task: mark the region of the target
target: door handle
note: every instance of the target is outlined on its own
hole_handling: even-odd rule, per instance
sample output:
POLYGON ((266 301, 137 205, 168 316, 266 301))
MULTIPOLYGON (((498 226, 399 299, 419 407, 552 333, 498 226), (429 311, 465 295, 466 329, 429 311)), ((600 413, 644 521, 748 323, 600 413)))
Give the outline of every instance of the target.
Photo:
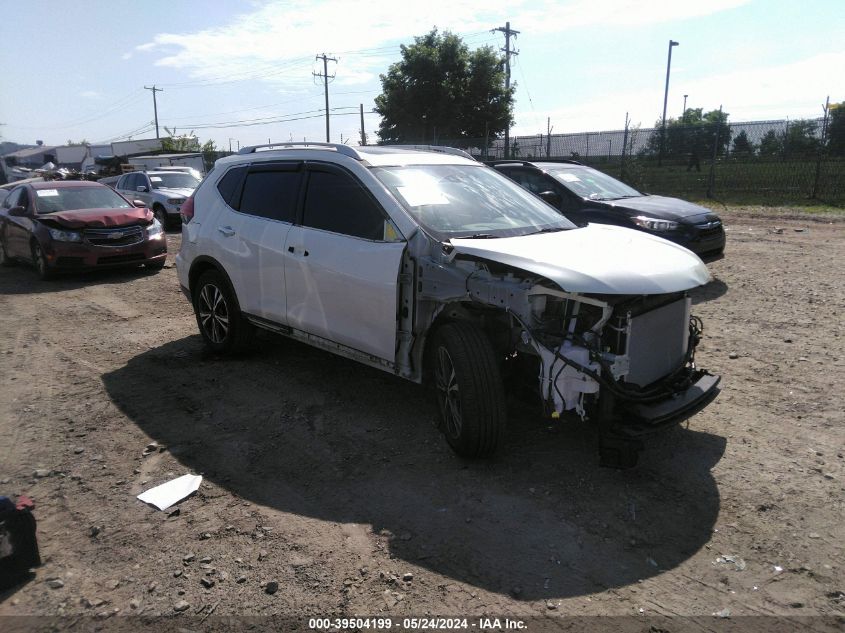
MULTIPOLYGON (((292 246, 289 246, 287 250, 288 250, 289 253, 295 254, 296 252, 296 248, 292 246)), ((309 256, 309 252, 307 250, 303 250, 302 253, 305 257, 309 256)))
POLYGON ((218 231, 223 235, 227 237, 231 237, 235 234, 235 230, 230 226, 218 226, 218 231))

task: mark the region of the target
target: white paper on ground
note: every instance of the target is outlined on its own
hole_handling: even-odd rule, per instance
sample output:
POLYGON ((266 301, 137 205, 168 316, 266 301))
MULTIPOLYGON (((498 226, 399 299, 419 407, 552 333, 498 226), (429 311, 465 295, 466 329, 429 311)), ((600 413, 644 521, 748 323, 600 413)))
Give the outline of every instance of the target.
POLYGON ((152 488, 138 495, 137 498, 142 501, 153 505, 162 511, 167 509, 174 504, 190 495, 198 489, 202 480, 202 476, 187 474, 160 485, 152 488))

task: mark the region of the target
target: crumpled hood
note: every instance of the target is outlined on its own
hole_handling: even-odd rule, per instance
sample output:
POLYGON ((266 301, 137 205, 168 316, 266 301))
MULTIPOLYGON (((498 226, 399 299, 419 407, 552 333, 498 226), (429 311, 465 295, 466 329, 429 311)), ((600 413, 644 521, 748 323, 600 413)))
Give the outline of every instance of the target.
POLYGON ((700 216, 712 215, 714 218, 718 218, 710 209, 676 198, 653 195, 628 198, 612 201, 602 201, 602 206, 606 205, 616 209, 632 211, 636 214, 646 214, 653 213, 659 218, 680 221, 694 219, 704 220, 700 216))
POLYGON ((37 216, 40 221, 71 229, 112 227, 150 223, 153 218, 153 212, 146 208, 133 207, 125 209, 89 209, 61 211, 37 216))
POLYGON ((180 197, 187 198, 191 196, 194 191, 194 188, 167 188, 164 187, 160 188, 154 189, 154 193, 159 194, 167 198, 175 198, 180 197))
POLYGON ((451 243, 457 253, 491 260, 542 276, 556 283, 565 291, 584 293, 611 294, 657 294, 677 292, 697 287, 710 281, 711 277, 705 265, 695 254, 683 247, 663 239, 638 231, 610 225, 591 224, 583 228, 517 237, 489 239, 452 239, 451 243))

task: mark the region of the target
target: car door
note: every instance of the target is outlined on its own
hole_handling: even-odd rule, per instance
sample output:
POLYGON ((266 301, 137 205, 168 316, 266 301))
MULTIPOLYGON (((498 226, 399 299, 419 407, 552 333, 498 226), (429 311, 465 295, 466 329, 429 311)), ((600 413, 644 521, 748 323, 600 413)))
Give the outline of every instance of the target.
POLYGON ((7 208, 4 240, 6 251, 9 257, 31 258, 29 243, 33 227, 33 221, 30 215, 33 211, 27 186, 22 186, 13 190, 4 202, 3 206, 7 208), (8 209, 18 206, 25 208, 26 216, 8 216, 8 209))
POLYGON ((296 216, 302 170, 302 162, 295 162, 260 163, 231 170, 221 179, 218 189, 228 200, 223 212, 217 218, 216 241, 220 248, 218 256, 233 283, 242 311, 281 324, 287 323, 284 250, 287 237, 296 216), (241 180, 232 186, 233 178, 241 180), (231 194, 224 194, 231 187, 231 194))
POLYGON ((134 186, 135 178, 136 174, 132 173, 128 173, 120 177, 120 178, 115 185, 115 189, 126 198, 131 201, 138 199, 134 186))
POLYGON ((147 174, 138 172, 134 174, 133 193, 133 199, 140 199, 145 203, 146 207, 152 209, 154 203, 153 186, 147 174))
POLYGON ((285 256, 285 273, 287 292, 287 321, 290 326, 391 362, 395 360, 397 325, 397 301, 399 268, 405 247, 396 228, 368 190, 350 173, 335 165, 307 163, 301 224, 292 227, 288 234, 285 256))

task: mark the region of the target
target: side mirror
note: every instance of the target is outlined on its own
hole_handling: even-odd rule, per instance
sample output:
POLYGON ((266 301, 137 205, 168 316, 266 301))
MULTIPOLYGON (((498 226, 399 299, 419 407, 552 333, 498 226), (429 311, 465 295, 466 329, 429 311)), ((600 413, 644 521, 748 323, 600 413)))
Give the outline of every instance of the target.
POLYGON ((135 207, 142 208, 146 207, 147 206, 145 202, 141 200, 136 199, 132 201, 132 203, 135 207))
POLYGON ((561 202, 561 198, 559 194, 553 191, 549 190, 548 191, 544 191, 537 194, 541 199, 554 206, 559 206, 561 202))
POLYGON ((25 217, 28 215, 26 209, 22 206, 14 206, 9 209, 8 214, 9 216, 18 217, 25 217))
POLYGON ((149 190, 147 186, 140 185, 142 186, 136 186, 136 191, 141 192, 148 192, 149 190))

